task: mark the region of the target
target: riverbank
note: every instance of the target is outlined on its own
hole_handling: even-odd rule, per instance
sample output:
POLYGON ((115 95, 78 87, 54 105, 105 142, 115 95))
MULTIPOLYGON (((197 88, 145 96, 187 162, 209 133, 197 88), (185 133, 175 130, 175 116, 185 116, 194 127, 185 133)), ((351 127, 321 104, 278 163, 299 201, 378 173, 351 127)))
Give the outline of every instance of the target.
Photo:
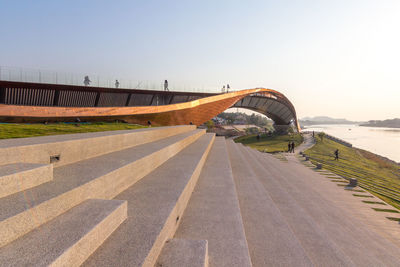
POLYGON ((359 186, 365 189, 400 210, 400 165, 395 162, 365 150, 346 146, 329 139, 316 136, 316 144, 304 152, 310 159, 312 163, 316 164, 318 163, 322 164, 322 168, 326 169, 347 179, 354 178, 358 180, 359 186), (334 160, 334 151, 339 148, 339 161, 334 160))
POLYGON ((19 124, 15 123, 0 124, 0 139, 19 138, 42 136, 52 135, 69 134, 77 133, 96 132, 104 131, 127 130, 136 129, 146 127, 139 125, 135 124, 121 123, 100 123, 65 123, 43 124, 19 124))
POLYGON ((368 151, 387 158, 396 162, 400 162, 400 155, 399 151, 400 145, 400 129, 392 128, 365 127, 356 125, 315 125, 311 127, 306 127, 305 131, 325 132, 325 133, 350 143, 355 147, 368 151))
POLYGON ((358 126, 369 127, 376 127, 395 128, 400 128, 400 118, 394 118, 396 119, 380 120, 371 120, 366 123, 361 124, 358 126))
POLYGON ((294 142, 296 147, 300 145, 303 141, 303 138, 301 134, 281 135, 271 135, 271 136, 264 134, 260 135, 260 139, 257 139, 257 135, 248 135, 236 138, 234 141, 237 143, 241 143, 245 145, 258 150, 262 152, 274 153, 281 152, 287 152, 288 148, 288 142, 294 142))

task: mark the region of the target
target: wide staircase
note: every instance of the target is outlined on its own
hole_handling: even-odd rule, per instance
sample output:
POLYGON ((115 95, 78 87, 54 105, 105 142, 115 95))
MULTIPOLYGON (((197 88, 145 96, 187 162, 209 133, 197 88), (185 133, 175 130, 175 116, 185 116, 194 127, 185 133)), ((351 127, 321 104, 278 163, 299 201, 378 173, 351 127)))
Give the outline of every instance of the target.
POLYGON ((190 125, 122 131, 78 134, 4 140, 0 142, 0 266, 217 266, 400 266, 400 231, 396 231, 400 226, 388 220, 382 221, 371 215, 372 224, 365 213, 360 212, 363 206, 359 200, 318 173, 301 164, 298 160, 282 161, 270 155, 258 152, 190 125))

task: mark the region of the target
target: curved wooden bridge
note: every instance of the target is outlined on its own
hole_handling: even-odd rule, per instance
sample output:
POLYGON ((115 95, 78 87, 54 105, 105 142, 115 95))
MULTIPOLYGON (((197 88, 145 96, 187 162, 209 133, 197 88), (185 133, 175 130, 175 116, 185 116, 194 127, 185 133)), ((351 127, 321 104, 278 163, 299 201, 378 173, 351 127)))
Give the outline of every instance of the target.
POLYGON ((237 107, 249 109, 264 114, 273 120, 276 126, 286 127, 293 124, 298 131, 300 129, 298 123, 295 109, 291 102, 282 94, 275 90, 263 88, 248 89, 222 94, 164 91, 121 89, 50 84, 29 83, 0 81, 0 122, 28 122, 61 121, 73 121, 77 119, 94 121, 115 120, 121 120, 133 123, 145 124, 149 121, 154 125, 171 125, 192 124, 199 125, 212 118, 230 107, 237 107))

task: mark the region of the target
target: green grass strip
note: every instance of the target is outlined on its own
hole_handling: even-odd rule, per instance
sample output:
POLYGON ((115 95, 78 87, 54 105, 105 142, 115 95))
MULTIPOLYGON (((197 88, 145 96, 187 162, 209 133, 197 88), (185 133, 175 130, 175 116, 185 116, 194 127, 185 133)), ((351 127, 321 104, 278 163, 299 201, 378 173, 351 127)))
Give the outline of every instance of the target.
POLYGON ((380 212, 387 212, 396 213, 400 213, 398 210, 388 209, 375 208, 371 208, 374 210, 380 212))
POLYGON ((373 201, 369 201, 363 200, 362 202, 369 204, 373 204, 386 205, 385 203, 381 202, 373 201))
POLYGON ((41 136, 55 135, 68 134, 80 133, 95 132, 105 131, 126 130, 130 130, 142 128, 146 128, 143 126, 134 124, 122 123, 103 123, 99 122, 97 123, 82 123, 78 124, 66 123, 38 124, 0 124, 0 139, 21 138, 41 136))
POLYGON ((373 198, 373 196, 366 195, 354 194, 353 195, 353 196, 358 197, 364 197, 369 198, 373 198))
POLYGON ((237 143, 241 143, 252 148, 254 148, 260 151, 265 151, 270 153, 279 152, 287 152, 288 146, 288 142, 294 142, 296 147, 303 142, 303 138, 300 134, 284 135, 276 135, 268 136, 263 133, 258 141, 257 139, 257 135, 248 135, 236 138, 234 141, 237 143))
POLYGON ((358 192, 366 192, 364 190, 354 189, 350 189, 351 191, 358 192))

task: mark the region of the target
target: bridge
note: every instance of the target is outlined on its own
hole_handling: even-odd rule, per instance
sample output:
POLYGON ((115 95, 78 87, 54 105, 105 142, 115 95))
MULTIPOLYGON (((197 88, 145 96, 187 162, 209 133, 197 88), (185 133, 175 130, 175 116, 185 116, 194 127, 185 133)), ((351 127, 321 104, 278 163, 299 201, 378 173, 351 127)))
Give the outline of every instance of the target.
POLYGON ((127 89, 118 89, 99 87, 68 85, 6 81, 0 81, 0 121, 5 122, 38 122, 73 121, 77 119, 91 121, 111 121, 120 120, 132 123, 147 124, 148 120, 154 125, 177 125, 192 124, 199 125, 212 118, 231 107, 243 108, 258 112, 267 116, 273 120, 277 130, 285 130, 292 125, 296 131, 300 130, 294 106, 283 94, 275 90, 263 88, 248 89, 224 93, 206 93, 127 89))

